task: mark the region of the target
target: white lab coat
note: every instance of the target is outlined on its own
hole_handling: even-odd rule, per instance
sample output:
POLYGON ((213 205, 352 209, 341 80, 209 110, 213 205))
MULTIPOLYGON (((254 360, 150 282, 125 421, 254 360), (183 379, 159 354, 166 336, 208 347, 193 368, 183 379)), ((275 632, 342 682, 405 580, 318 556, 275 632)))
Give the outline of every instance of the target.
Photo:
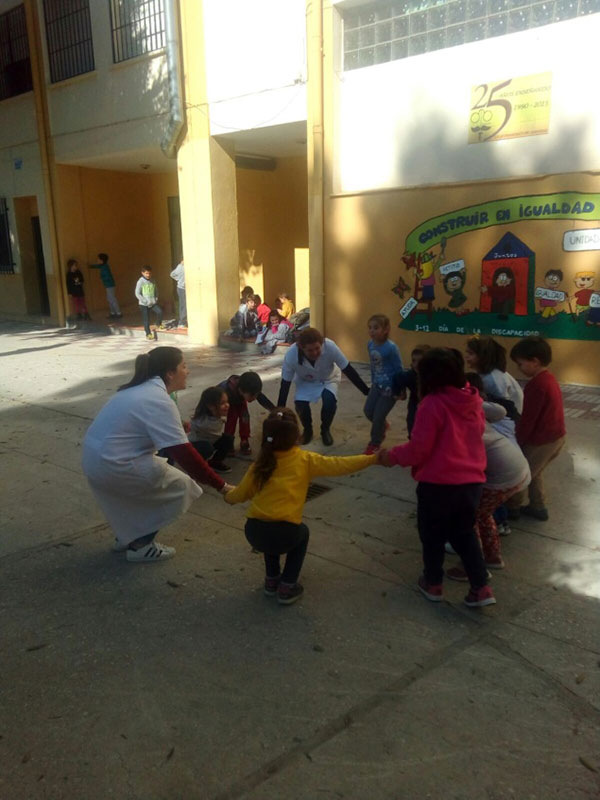
POLYGON ((188 442, 175 404, 169 396, 163 380, 156 376, 142 384, 116 393, 102 409, 86 433, 83 444, 82 467, 97 501, 119 541, 125 545, 170 523, 187 510, 193 501, 202 494, 202 489, 190 476, 167 464, 166 459, 156 456, 156 451, 188 442))
POLYGON ((302 401, 317 402, 320 398, 324 389, 328 389, 337 397, 338 386, 341 380, 341 371, 348 366, 349 361, 336 344, 332 340, 325 338, 321 353, 313 367, 305 356, 299 364, 300 351, 296 343, 291 346, 285 356, 282 368, 282 379, 288 381, 294 380, 296 384, 295 400, 302 401))

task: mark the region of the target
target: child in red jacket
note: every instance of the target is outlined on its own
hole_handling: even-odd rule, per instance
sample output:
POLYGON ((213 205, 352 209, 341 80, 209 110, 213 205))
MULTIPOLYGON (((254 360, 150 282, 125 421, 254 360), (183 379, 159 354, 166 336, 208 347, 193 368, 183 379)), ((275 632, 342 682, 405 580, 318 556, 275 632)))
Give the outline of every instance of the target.
POLYGON ((508 506, 510 519, 518 519, 521 513, 542 521, 548 521, 542 474, 549 463, 557 457, 565 442, 565 430, 563 400, 559 384, 547 368, 552 359, 552 351, 547 341, 538 336, 530 336, 518 342, 512 349, 510 354, 522 373, 530 379, 524 390, 523 411, 516 427, 516 437, 530 466, 531 482, 528 487, 529 505, 522 505, 527 492, 521 492, 509 499, 508 506))
POLYGON ((417 523, 423 551, 424 572, 418 581, 418 589, 431 601, 441 601, 445 542, 449 542, 462 559, 470 584, 470 590, 464 601, 468 607, 486 606, 496 602, 492 590, 487 584, 487 572, 475 531, 475 520, 485 479, 486 455, 482 436, 486 425, 479 393, 465 381, 463 358, 459 351, 442 348, 433 348, 424 353, 417 366, 421 400, 418 406, 410 442, 380 453, 379 463, 389 466, 412 466, 412 476, 417 480, 417 523))

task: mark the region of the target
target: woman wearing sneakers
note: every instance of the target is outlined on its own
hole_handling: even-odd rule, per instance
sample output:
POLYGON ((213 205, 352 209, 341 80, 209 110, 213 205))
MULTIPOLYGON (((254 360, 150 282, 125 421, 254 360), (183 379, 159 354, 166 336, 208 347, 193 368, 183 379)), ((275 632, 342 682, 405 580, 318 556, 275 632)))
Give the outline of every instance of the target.
POLYGON ((168 395, 172 392, 185 389, 188 372, 181 350, 174 347, 159 347, 137 357, 133 379, 121 387, 102 409, 86 433, 83 444, 82 467, 98 503, 115 534, 114 550, 126 552, 127 561, 148 563, 171 558, 176 549, 154 542, 158 530, 176 519, 203 493, 197 482, 208 484, 223 493, 232 488, 216 474, 188 441, 175 404, 168 395), (155 455, 160 450, 179 465, 185 473, 169 465, 166 459, 155 455))

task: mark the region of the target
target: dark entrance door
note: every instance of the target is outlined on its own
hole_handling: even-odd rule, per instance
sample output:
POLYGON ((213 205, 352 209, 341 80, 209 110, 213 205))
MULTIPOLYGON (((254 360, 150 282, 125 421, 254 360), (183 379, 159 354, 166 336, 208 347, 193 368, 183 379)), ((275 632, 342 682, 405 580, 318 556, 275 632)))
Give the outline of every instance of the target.
POLYGON ((45 267, 39 216, 31 217, 32 229, 36 268, 36 272, 38 280, 40 304, 40 309, 39 313, 43 315, 49 315, 50 309, 45 267))

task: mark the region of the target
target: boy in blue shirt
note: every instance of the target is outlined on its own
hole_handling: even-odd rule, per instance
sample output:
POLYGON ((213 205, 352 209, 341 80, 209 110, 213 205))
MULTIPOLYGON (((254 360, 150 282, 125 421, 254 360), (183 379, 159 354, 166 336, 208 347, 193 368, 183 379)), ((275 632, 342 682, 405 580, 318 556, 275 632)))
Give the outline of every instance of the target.
POLYGON ((109 257, 106 253, 98 253, 99 264, 89 264, 90 268, 95 269, 100 269, 100 277, 105 288, 110 312, 108 318, 120 318, 122 315, 115 293, 115 281, 112 272, 108 263, 109 257))
POLYGON ((399 376, 403 371, 403 366, 397 346, 389 340, 390 326, 390 319, 384 314, 375 314, 368 319, 368 328, 371 339, 368 346, 371 369, 371 387, 364 408, 365 416, 372 422, 370 442, 363 453, 369 455, 379 451, 389 425, 386 421, 387 416, 396 402, 395 386, 399 376))

